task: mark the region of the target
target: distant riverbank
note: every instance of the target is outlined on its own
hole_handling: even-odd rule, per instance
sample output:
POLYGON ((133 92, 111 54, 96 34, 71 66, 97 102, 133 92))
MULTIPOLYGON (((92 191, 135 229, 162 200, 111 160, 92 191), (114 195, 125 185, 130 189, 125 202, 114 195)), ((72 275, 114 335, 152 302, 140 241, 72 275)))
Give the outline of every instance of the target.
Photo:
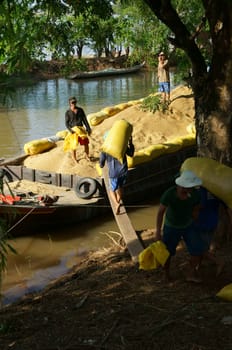
MULTIPOLYGON (((65 77, 73 72, 69 70, 73 70, 74 74, 77 70, 94 71, 110 68, 121 68, 126 67, 131 65, 126 55, 121 55, 123 56, 113 58, 107 57, 83 57, 80 61, 80 65, 78 65, 78 59, 74 59, 70 62, 63 60, 56 60, 54 59, 46 61, 40 62, 34 62, 31 68, 28 72, 19 74, 14 74, 11 76, 5 77, 4 82, 0 80, 0 84, 3 83, 5 84, 7 79, 8 85, 11 81, 19 85, 20 80, 24 84, 29 83, 34 81, 52 79, 65 77)), ((4 67, 2 67, 1 71, 4 72, 4 67)))

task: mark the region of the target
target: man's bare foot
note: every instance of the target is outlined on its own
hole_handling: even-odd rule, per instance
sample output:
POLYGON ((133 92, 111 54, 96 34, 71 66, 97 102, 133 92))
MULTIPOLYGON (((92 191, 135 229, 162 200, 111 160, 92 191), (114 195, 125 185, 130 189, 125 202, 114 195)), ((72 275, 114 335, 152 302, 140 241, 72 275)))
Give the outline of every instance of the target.
POLYGON ((191 267, 187 272, 186 270, 186 281, 189 282, 198 283, 202 283, 202 278, 201 280, 200 276, 198 272, 198 269, 194 268, 191 267))
POLYGON ((202 281, 199 277, 193 276, 187 276, 186 279, 187 282, 191 282, 199 284, 200 283, 202 283, 202 281))
POLYGON ((116 215, 120 214, 120 205, 122 204, 118 203, 116 207, 115 214, 116 212, 116 215))
POLYGON ((186 281, 189 282, 198 283, 202 283, 202 281, 200 277, 198 275, 196 271, 190 271, 186 277, 186 281))

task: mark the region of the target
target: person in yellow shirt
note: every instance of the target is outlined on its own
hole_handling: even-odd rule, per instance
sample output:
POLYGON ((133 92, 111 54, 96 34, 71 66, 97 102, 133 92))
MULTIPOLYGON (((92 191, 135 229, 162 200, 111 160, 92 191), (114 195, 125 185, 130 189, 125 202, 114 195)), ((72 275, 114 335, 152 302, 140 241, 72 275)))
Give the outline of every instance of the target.
MULTIPOLYGON (((75 97, 70 97, 69 100, 69 104, 70 108, 66 111, 65 116, 65 123, 66 127, 70 132, 71 134, 75 133, 75 128, 73 127, 78 127, 79 134, 77 135, 79 144, 84 146, 85 155, 87 160, 90 160, 89 153, 89 140, 88 135, 92 134, 91 133, 91 129, 84 111, 81 107, 77 106, 77 101, 75 97)), ((77 162, 78 161, 76 155, 76 149, 72 149, 72 155, 73 159, 77 162)))

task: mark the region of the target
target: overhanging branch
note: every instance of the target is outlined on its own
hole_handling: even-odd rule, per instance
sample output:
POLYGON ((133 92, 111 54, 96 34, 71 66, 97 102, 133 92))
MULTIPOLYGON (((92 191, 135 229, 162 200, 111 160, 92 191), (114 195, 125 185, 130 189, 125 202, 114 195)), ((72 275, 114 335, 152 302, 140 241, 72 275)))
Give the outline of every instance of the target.
POLYGON ((198 47, 195 42, 195 35, 200 32, 202 25, 200 24, 197 29, 195 34, 192 36, 180 18, 176 11, 172 6, 170 0, 155 0, 157 1, 149 0, 143 0, 151 9, 158 19, 159 19, 172 31, 175 36, 174 38, 169 38, 169 41, 175 46, 185 51, 187 55, 192 63, 193 73, 199 76, 205 74, 206 70, 206 64, 204 59, 198 47))

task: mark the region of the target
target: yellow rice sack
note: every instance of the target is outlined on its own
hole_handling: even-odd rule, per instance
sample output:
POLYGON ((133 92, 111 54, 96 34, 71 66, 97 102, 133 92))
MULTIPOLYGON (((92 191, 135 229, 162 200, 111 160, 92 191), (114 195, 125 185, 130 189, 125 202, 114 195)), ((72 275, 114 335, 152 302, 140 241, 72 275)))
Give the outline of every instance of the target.
POLYGON ((95 165, 98 174, 101 178, 103 173, 103 172, 102 168, 101 168, 99 163, 96 163, 96 167, 95 165))
POLYGON ((166 245, 161 241, 157 241, 153 243, 152 243, 139 254, 139 268, 145 270, 149 270, 154 269, 161 265, 164 266, 170 254, 166 247, 166 245))
POLYGON ((80 126, 76 126, 71 129, 80 137, 88 137, 88 135, 84 127, 80 126))
POLYGON ((190 123, 186 128, 187 132, 190 134, 196 135, 196 131, 195 124, 194 123, 190 123))
POLYGON ((165 146, 167 146, 166 150, 166 154, 167 152, 168 154, 176 152, 181 149, 183 144, 181 139, 176 139, 171 142, 165 143, 165 146))
POLYGON ((216 295, 216 296, 220 298, 228 301, 232 301, 232 283, 231 283, 227 285, 220 290, 216 295))
POLYGON ((140 164, 148 162, 152 160, 151 157, 145 154, 143 153, 145 152, 141 152, 137 151, 139 152, 135 152, 134 156, 132 157, 127 156, 127 160, 128 168, 132 168, 140 164))
POLYGON ((196 144, 196 136, 193 134, 188 134, 190 135, 186 135, 182 137, 180 137, 180 141, 182 142, 182 148, 189 146, 192 146, 196 144))
POLYGON ((130 123, 123 119, 119 120, 117 120, 109 131, 102 146, 102 151, 108 154, 117 159, 122 163, 123 163, 123 158, 127 148, 129 139, 131 136, 133 129, 132 125, 130 123))
POLYGON ((144 153, 145 154, 151 157, 151 159, 154 159, 165 153, 168 147, 164 144, 154 144, 156 145, 151 145, 143 149, 144 153))
POLYGON ((222 164, 212 159, 203 157, 192 157, 185 160, 182 165, 180 170, 190 170, 194 172, 197 176, 201 178, 204 187, 210 192, 220 199, 232 210, 232 187, 231 183, 232 175, 232 168, 222 164))
POLYGON ((24 152, 29 155, 33 155, 38 154, 53 148, 57 146, 56 145, 54 142, 48 141, 48 140, 44 138, 45 139, 34 140, 29 142, 24 145, 24 152))
POLYGON ((106 112, 101 111, 100 112, 88 114, 87 117, 87 119, 90 125, 93 126, 99 125, 101 123, 106 119, 109 117, 106 112))
POLYGON ((68 135, 69 131, 67 130, 62 130, 64 131, 60 131, 56 133, 56 136, 62 139, 66 139, 64 138, 68 135))
POLYGON ((116 108, 120 111, 124 110, 129 107, 129 104, 127 103, 120 103, 122 104, 118 104, 114 107, 116 108))
POLYGON ((102 113, 103 112, 109 117, 113 116, 120 112, 120 109, 116 106, 108 106, 110 107, 106 107, 102 109, 102 113))
POLYGON ((78 146, 79 142, 78 141, 78 137, 82 137, 85 138, 88 136, 86 130, 85 131, 84 127, 78 127, 76 126, 71 129, 76 132, 74 133, 68 133, 68 134, 65 138, 63 146, 63 150, 66 152, 72 150, 76 150, 78 146))
POLYGON ((128 106, 133 106, 139 104, 141 104, 143 100, 144 99, 140 99, 138 100, 132 100, 127 102, 128 106))
POLYGON ((146 270, 152 270, 157 268, 158 267, 158 263, 150 247, 150 246, 145 249, 139 254, 139 269, 146 270))
POLYGON ((63 148, 64 151, 66 152, 72 150, 76 150, 78 146, 78 135, 75 133, 69 133, 66 137, 64 141, 63 148))
POLYGON ((163 144, 157 144, 155 145, 151 145, 147 147, 136 152, 135 153, 133 157, 128 157, 127 155, 127 159, 128 167, 131 168, 135 167, 137 165, 148 162, 166 153, 167 146, 163 144))

